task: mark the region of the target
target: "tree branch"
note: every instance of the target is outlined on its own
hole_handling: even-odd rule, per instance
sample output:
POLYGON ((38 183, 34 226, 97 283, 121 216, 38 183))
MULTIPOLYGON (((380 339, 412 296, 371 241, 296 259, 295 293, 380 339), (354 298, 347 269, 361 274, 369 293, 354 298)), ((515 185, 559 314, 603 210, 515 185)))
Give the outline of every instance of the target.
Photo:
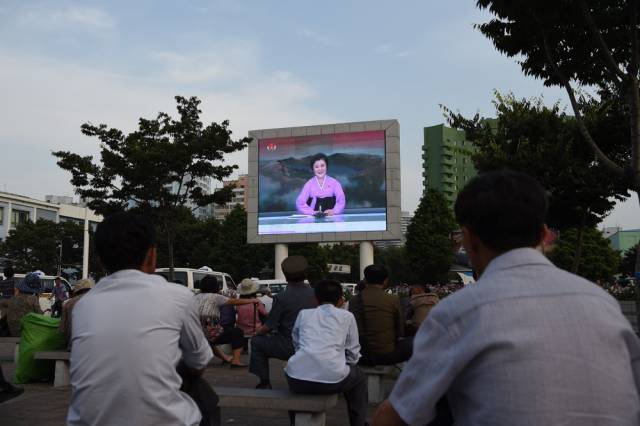
POLYGON ((597 27, 589 10, 584 0, 579 0, 580 6, 589 30, 605 60, 605 64, 610 71, 622 82, 626 81, 628 77, 620 68, 613 57, 609 48, 597 27))
POLYGON ((640 94, 638 84, 638 69, 640 65, 640 61, 638 49, 639 44, 638 39, 637 23, 638 7, 637 0, 632 0, 630 8, 630 32, 632 56, 629 84, 630 105, 631 151, 631 170, 633 173, 633 181, 640 190, 640 94))
POLYGON ((624 176, 624 169, 611 160, 604 152, 602 152, 591 136, 585 124, 576 99, 574 91, 567 76, 561 71, 552 54, 547 41, 546 35, 543 28, 542 33, 543 45, 545 53, 549 62, 558 78, 560 79, 568 95, 577 121, 580 132, 594 152, 599 160, 608 168, 618 176, 624 176))

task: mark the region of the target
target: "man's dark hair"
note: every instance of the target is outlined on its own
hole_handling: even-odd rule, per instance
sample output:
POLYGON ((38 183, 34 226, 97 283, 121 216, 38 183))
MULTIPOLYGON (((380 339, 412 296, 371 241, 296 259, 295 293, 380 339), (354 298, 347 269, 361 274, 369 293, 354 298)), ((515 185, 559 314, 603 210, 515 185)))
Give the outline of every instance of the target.
POLYGON ((329 166, 329 162, 327 157, 326 155, 322 153, 318 153, 311 158, 310 163, 310 167, 313 172, 315 162, 321 160, 325 162, 327 170, 328 170, 329 166))
POLYGON ((121 212, 106 217, 97 227, 95 235, 95 242, 98 255, 106 270, 111 273, 126 269, 137 269, 141 267, 149 249, 155 246, 155 230, 148 218, 128 212, 121 212))
POLYGON ((319 304, 330 303, 336 305, 343 296, 343 290, 342 286, 339 281, 331 280, 322 280, 315 283, 314 292, 319 304))
POLYGON ((523 173, 505 170, 483 173, 473 178, 458 195, 455 205, 455 216, 460 225, 467 228, 479 237, 483 244, 492 250, 501 253, 517 248, 537 246, 541 239, 548 207, 547 197, 544 188, 532 177, 523 173))
POLYGON ((368 265, 364 270, 364 276, 367 284, 383 284, 388 277, 388 273, 385 267, 380 265, 368 265))
POLYGON ((14 275, 14 270, 12 266, 10 265, 9 265, 4 268, 3 273, 5 277, 5 279, 12 278, 14 275))
POLYGON ((221 285, 216 277, 212 275, 205 275, 200 282, 200 287, 201 293, 217 293, 221 290, 221 285))

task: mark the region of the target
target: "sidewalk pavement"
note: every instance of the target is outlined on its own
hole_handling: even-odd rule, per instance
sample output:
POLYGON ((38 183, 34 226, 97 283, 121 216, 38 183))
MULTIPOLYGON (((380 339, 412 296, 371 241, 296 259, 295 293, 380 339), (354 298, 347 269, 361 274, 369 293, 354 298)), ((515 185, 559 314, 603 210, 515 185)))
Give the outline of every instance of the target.
MULTIPOLYGON (((70 387, 53 388, 51 383, 24 384, 25 392, 20 396, 0 404, 0 417, 2 425, 21 426, 53 426, 64 425, 71 394, 70 387)), ((287 412, 278 410, 222 409, 222 424, 256 426, 264 425, 283 426, 289 426, 287 412)), ((253 388, 257 382, 256 378, 245 369, 239 370, 220 365, 217 358, 205 372, 204 376, 213 386, 240 387, 253 388)), ((338 401, 338 405, 327 413, 327 426, 349 426, 346 404, 341 395, 338 401)), ((13 353, 13 345, 0 344, 0 362, 6 378, 13 377, 15 366, 12 361, 13 353)), ((274 389, 287 389, 287 383, 283 372, 284 362, 276 360, 270 361, 272 382, 274 389)), ((377 406, 369 405, 368 418, 372 416, 377 406)), ((245 354, 242 361, 248 363, 248 358, 245 354)), ((393 384, 389 381, 385 385, 389 388, 393 384)))

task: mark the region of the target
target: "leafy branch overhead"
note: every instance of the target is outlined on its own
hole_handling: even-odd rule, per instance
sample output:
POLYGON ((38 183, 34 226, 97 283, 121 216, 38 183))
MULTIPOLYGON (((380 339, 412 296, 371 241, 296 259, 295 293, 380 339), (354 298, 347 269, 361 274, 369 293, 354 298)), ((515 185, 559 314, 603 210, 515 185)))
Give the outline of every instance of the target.
POLYGON ((225 164, 225 155, 246 148, 249 138, 233 141, 227 120, 219 124, 214 122, 206 126, 200 120, 199 100, 195 97, 187 98, 175 96, 179 118, 175 119, 161 111, 155 119, 140 118, 137 130, 128 134, 104 124, 96 125, 87 122, 81 126, 82 133, 91 137, 97 137, 100 143, 100 164, 95 164, 92 156, 83 156, 63 150, 52 153, 58 160, 57 164, 72 175, 71 181, 79 195, 90 200, 89 206, 100 214, 108 214, 135 205, 143 209, 150 208, 171 209, 190 203, 200 206, 216 203, 221 204, 228 200, 231 194, 227 189, 210 194, 205 193, 199 185, 199 181, 212 178, 219 181, 231 175, 238 165, 225 164))

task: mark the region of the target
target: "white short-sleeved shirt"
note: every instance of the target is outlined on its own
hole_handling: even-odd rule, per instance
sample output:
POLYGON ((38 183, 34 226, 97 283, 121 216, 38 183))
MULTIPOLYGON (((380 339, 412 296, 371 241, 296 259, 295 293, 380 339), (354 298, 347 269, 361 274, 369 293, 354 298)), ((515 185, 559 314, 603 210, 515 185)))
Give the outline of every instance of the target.
POLYGON ((329 304, 323 304, 313 309, 304 309, 299 312, 292 332, 292 336, 295 353, 288 361, 285 370, 287 376, 300 380, 324 383, 339 383, 348 376, 350 370, 349 365, 356 364, 360 357, 360 346, 356 321, 352 313, 329 304))
POLYGON ((212 358, 212 351, 202 332, 193 294, 182 286, 166 282, 164 278, 134 270, 122 270, 103 279, 76 304, 72 313, 71 372, 72 397, 67 419, 68 425, 198 425, 201 417, 198 407, 192 399, 179 390, 182 381, 175 368, 181 358, 193 369, 204 368, 212 358))
POLYGON ((195 296, 198 311, 201 318, 220 318, 220 307, 226 303, 230 298, 217 293, 200 293, 195 296))
POLYGON ((555 267, 538 251, 524 248, 510 251, 493 259, 479 281, 440 301, 422 324, 415 338, 412 357, 403 370, 389 398, 391 405, 408 425, 425 425, 434 418, 436 401, 446 395, 457 425, 509 426, 514 425, 615 425, 636 426, 640 424, 640 342, 620 310, 619 304, 593 283, 555 267))

